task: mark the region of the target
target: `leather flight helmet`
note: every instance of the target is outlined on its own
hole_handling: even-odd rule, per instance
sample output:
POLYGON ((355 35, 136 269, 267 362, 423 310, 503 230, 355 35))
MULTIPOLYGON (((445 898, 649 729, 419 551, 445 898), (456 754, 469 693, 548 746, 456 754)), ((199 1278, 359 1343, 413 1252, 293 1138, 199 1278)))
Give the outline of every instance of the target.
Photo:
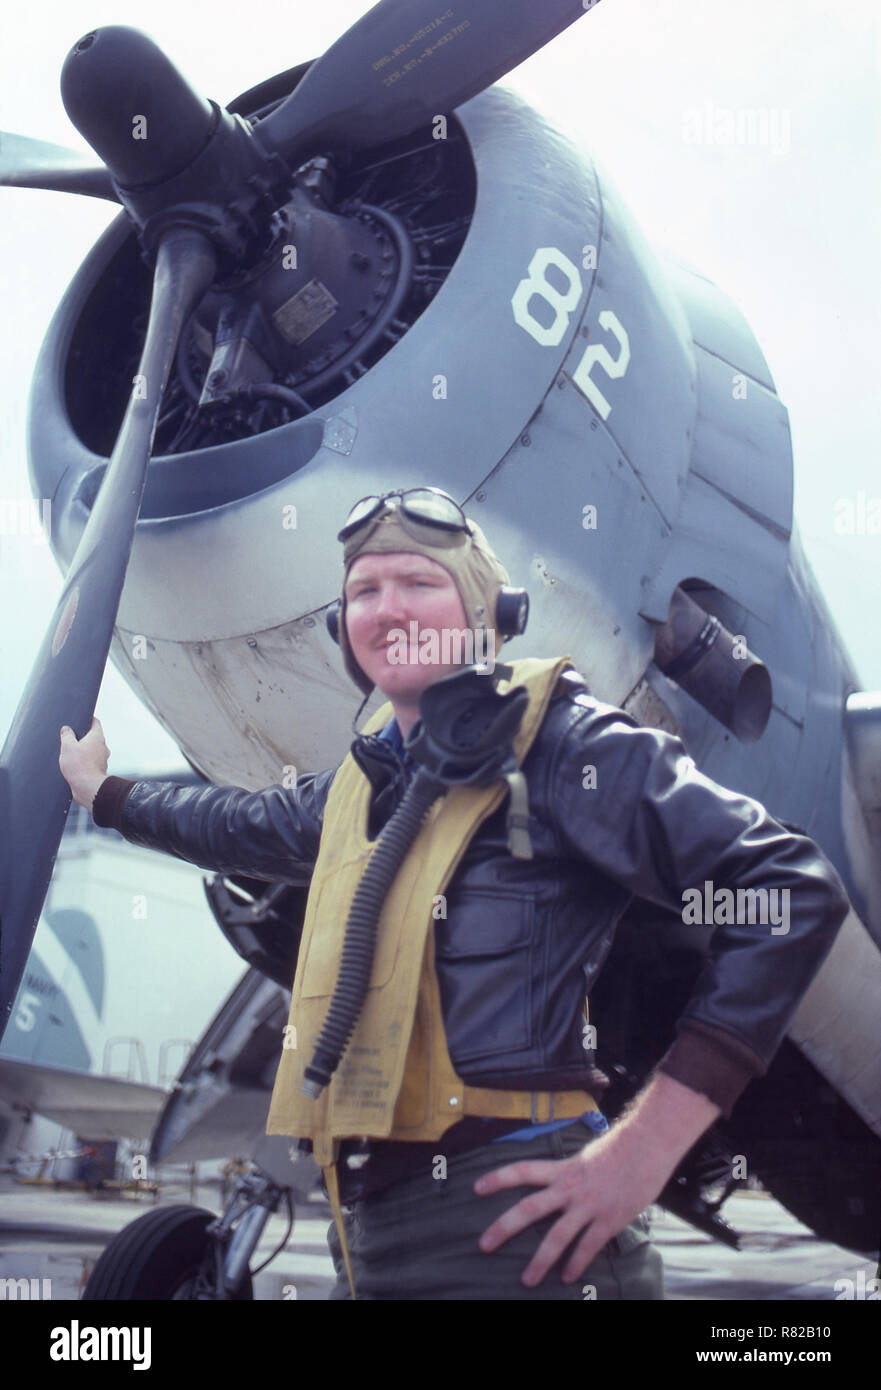
POLYGON ((491 655, 498 651, 506 639, 524 632, 528 615, 528 596, 525 590, 511 588, 507 571, 490 546, 480 526, 470 518, 465 518, 468 530, 449 531, 427 526, 412 528, 401 522, 398 506, 386 504, 371 521, 344 541, 344 566, 340 600, 329 608, 326 618, 328 631, 341 648, 345 670, 366 697, 375 687, 355 660, 347 635, 345 586, 351 566, 360 555, 367 553, 412 553, 422 555, 438 563, 450 573, 462 601, 468 627, 475 635, 475 650, 479 630, 484 632, 483 650, 491 655))

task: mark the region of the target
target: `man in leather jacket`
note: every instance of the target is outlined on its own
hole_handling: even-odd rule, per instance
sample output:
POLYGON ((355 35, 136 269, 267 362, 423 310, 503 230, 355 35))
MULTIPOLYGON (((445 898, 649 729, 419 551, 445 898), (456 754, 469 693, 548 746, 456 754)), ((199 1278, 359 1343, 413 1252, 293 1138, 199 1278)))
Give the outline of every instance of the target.
MULTIPOLYGON (((468 844, 446 892, 446 914, 434 933, 435 962, 449 1056, 467 1086, 527 1092, 596 1090, 575 1001, 608 953, 615 925, 635 894, 681 915, 686 893, 705 886, 776 891, 789 906, 785 926, 717 920, 707 961, 678 1025, 678 1035, 635 1102, 608 1131, 597 1109, 542 1125, 473 1115, 450 1126, 441 1141, 344 1143, 340 1152, 342 1199, 349 1205, 358 1297, 579 1297, 660 1297, 659 1262, 637 1217, 660 1192, 684 1155, 719 1114, 727 1115, 749 1080, 764 1073, 849 907, 835 869, 809 838, 786 830, 754 800, 721 787, 700 773, 677 738, 636 724, 625 712, 594 699, 577 671, 562 671, 522 766, 528 792, 532 859, 511 858, 504 804, 484 821, 468 844)), ((388 634, 416 619, 425 630, 492 624, 498 592, 508 577, 473 521, 464 557, 401 515, 401 503, 380 499, 379 525, 347 542, 339 639, 347 669, 365 693, 378 684, 396 711, 378 738, 356 738, 351 754, 371 786, 369 837, 376 837, 399 802, 414 770, 402 741, 418 717, 420 692, 455 665, 389 664, 388 634)), ((338 768, 299 777, 295 789, 193 788, 106 776, 107 748, 97 719, 83 741, 63 731, 60 765, 78 801, 128 839, 217 871, 308 885, 318 856, 327 797, 338 768)), ((336 1238, 330 1236, 340 1280, 332 1297, 349 1296, 336 1238)))

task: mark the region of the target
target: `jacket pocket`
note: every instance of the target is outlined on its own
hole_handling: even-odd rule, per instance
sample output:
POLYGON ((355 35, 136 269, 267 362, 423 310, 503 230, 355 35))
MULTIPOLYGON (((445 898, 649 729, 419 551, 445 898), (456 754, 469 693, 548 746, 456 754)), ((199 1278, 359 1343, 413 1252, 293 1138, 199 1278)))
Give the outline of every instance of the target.
POLYGON ((494 1058, 532 1046, 533 1039, 533 946, 536 918, 535 900, 522 892, 510 893, 496 887, 491 891, 461 890, 448 897, 446 917, 435 924, 435 961, 450 1054, 454 1062, 494 1058))

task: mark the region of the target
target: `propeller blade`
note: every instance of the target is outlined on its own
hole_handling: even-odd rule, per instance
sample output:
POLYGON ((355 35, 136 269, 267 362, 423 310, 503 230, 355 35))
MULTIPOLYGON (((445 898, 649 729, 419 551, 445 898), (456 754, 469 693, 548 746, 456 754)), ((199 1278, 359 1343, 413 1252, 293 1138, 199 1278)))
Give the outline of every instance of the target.
POLYGON ((15 134, 0 132, 0 185, 33 188, 75 193, 119 202, 107 167, 91 163, 79 153, 57 145, 15 134))
POLYGON ((183 324, 213 280, 217 262, 210 242, 197 231, 172 227, 159 243, 150 317, 143 352, 120 432, 100 491, 65 580, 64 587, 0 756, 0 1038, 10 1015, 44 901, 71 797, 58 765, 61 725, 68 724, 80 739, 89 730, 107 658, 142 497, 159 408, 183 324))
POLYGON ((445 9, 434 0, 381 0, 315 62, 293 93, 255 128, 263 145, 282 155, 293 168, 311 155, 338 150, 354 151, 400 138, 475 96, 550 41, 594 5, 598 0, 460 0, 445 9))

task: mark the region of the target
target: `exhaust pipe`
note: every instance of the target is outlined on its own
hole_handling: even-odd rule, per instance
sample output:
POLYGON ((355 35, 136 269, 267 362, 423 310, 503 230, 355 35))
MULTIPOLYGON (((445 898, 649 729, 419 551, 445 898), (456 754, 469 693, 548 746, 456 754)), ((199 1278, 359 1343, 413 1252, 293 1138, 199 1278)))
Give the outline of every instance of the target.
POLYGON ((672 595, 668 618, 656 631, 654 660, 659 669, 744 743, 756 742, 764 732, 770 715, 772 700, 772 684, 767 668, 746 646, 742 637, 731 634, 717 618, 709 614, 678 586, 672 595))

